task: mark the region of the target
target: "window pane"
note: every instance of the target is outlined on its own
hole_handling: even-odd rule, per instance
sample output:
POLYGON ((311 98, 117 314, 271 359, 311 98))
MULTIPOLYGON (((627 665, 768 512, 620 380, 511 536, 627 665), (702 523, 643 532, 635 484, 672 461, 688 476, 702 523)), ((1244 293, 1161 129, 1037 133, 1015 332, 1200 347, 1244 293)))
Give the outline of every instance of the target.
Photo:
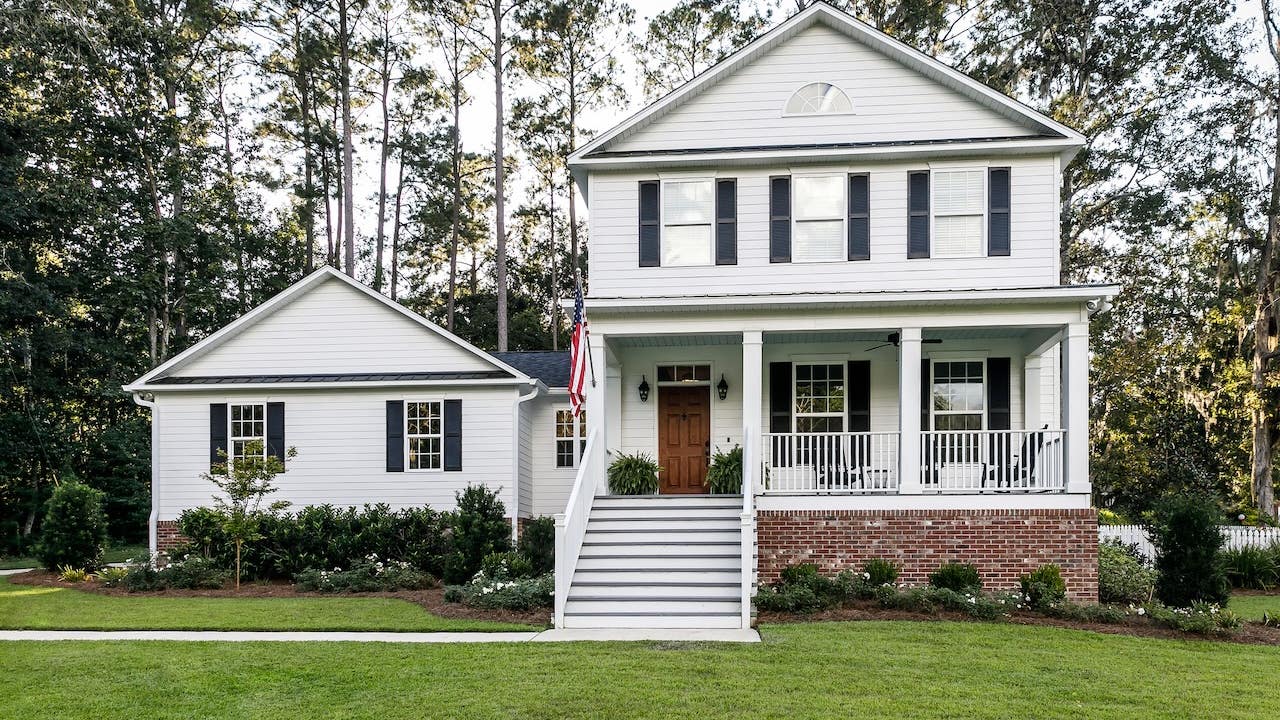
POLYGON ((663 222, 667 225, 711 223, 713 211, 713 182, 709 180, 668 182, 663 185, 663 222))
POLYGON ((852 108, 850 100, 844 92, 829 83, 811 83, 799 89, 789 100, 785 108, 785 113, 791 114, 850 112, 852 108))
POLYGON ((932 175, 934 190, 934 214, 965 214, 970 213, 979 214, 983 212, 983 180, 984 172, 980 170, 964 170, 960 171, 934 171, 932 175))
POLYGON ((793 250, 793 260, 800 262, 809 261, 833 261, 842 259, 845 254, 845 243, 842 220, 833 221, 805 221, 795 223, 793 250))
POLYGON ((980 256, 982 248, 982 216, 948 216, 935 218, 935 256, 946 257, 980 256))
POLYGON ((711 236, 711 225, 706 225, 666 226, 662 243, 662 265, 667 266, 712 265, 711 236))
POLYGON ((657 376, 658 382, 669 382, 674 380, 674 368, 671 366, 658 366, 657 376))
POLYGON ((708 381, 710 374, 710 367, 706 365, 695 366, 695 379, 701 381, 708 381))
POLYGON ((842 218, 845 214, 844 199, 844 178, 840 176, 806 177, 793 177, 794 215, 797 220, 842 218))
POLYGON ((689 381, 693 380, 693 366, 682 365, 676 367, 676 381, 689 381))

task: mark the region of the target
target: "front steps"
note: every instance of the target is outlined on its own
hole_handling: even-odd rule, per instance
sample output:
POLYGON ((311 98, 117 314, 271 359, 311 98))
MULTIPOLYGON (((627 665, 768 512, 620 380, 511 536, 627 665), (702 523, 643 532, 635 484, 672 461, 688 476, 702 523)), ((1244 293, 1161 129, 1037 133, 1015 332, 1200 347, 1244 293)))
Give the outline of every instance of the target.
POLYGON ((645 628, 732 629, 741 627, 741 497, 726 496, 602 496, 595 499, 565 605, 565 627, 574 629, 645 628))

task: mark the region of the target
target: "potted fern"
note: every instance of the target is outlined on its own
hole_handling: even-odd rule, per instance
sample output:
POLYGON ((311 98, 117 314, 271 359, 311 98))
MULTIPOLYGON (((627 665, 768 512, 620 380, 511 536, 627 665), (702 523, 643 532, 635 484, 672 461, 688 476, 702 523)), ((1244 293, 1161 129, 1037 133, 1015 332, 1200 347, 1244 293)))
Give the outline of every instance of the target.
POLYGON ((707 473, 707 481, 711 494, 738 494, 742 493, 743 477, 743 449, 739 446, 735 445, 733 449, 727 452, 717 451, 714 455, 707 473))
POLYGON ((650 495, 657 494, 659 485, 658 474, 662 469, 648 453, 635 453, 633 454, 620 454, 610 465, 607 472, 608 483, 610 493, 616 495, 650 495))

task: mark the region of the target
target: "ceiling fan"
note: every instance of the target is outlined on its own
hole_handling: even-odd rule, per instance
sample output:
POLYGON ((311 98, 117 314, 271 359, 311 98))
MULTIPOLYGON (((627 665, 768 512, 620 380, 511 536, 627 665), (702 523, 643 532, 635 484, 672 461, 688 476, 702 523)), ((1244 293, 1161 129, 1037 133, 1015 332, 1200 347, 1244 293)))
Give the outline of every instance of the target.
MULTIPOLYGON (((890 346, 899 347, 901 338, 899 332, 892 332, 886 338, 886 342, 880 345, 867 349, 867 352, 890 346)), ((944 341, 939 338, 925 338, 920 341, 924 344, 939 344, 944 341)))

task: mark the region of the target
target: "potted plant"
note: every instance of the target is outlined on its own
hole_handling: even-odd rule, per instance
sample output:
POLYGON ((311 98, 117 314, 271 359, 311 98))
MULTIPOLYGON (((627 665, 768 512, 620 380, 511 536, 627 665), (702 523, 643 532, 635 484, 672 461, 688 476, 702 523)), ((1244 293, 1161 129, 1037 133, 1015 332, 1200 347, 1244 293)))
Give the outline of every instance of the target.
POLYGON ((733 449, 727 452, 716 451, 707 473, 707 481, 711 494, 741 494, 743 484, 743 449, 739 446, 735 445, 733 449))
POLYGON ((620 454, 610 465, 607 472, 608 483, 610 493, 616 495, 652 495, 658 492, 658 473, 662 470, 648 453, 635 453, 633 454, 620 454))

